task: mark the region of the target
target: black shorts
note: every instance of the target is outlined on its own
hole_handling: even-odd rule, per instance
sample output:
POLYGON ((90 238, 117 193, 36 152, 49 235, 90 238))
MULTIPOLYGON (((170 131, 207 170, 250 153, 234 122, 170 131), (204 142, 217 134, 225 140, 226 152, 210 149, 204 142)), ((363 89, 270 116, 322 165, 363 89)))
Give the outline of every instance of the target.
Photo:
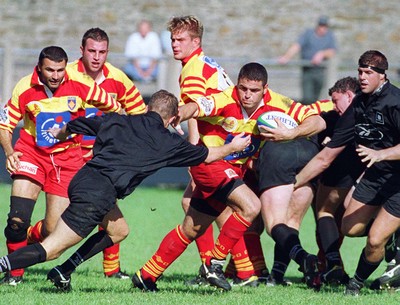
POLYGON ((260 152, 260 155, 256 166, 259 178, 259 186, 260 192, 272 187, 282 185, 293 184, 295 181, 295 177, 299 172, 319 151, 317 145, 312 141, 304 138, 294 140, 285 142, 266 142, 260 152))
POLYGON ((366 170, 365 174, 357 185, 353 194, 353 198, 367 205, 377 206, 381 206, 390 214, 396 217, 400 218, 400 173, 392 174, 385 174, 373 167, 366 170))
POLYGON ((349 147, 344 150, 320 176, 320 180, 323 185, 331 187, 346 188, 350 188, 355 185, 357 180, 365 169, 365 164, 362 163, 360 158, 357 154, 354 147, 349 147))
POLYGON ((83 238, 89 235, 92 230, 99 224, 101 223, 105 215, 113 208, 116 201, 117 195, 115 190, 109 179, 100 174, 95 170, 86 165, 74 176, 74 177, 71 181, 68 190, 70 204, 61 217, 66 224, 76 233, 83 238))

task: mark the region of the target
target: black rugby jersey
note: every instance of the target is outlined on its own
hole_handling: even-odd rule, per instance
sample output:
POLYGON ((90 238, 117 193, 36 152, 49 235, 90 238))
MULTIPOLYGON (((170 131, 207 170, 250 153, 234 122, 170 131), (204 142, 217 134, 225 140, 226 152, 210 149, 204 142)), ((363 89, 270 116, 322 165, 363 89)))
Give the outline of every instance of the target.
POLYGON ((147 177, 163 167, 186 167, 196 165, 204 162, 208 155, 208 149, 203 146, 192 145, 177 134, 171 132, 164 127, 162 119, 158 113, 150 111, 148 113, 133 116, 121 115, 114 113, 107 114, 103 116, 90 118, 81 117, 66 124, 68 132, 96 136, 96 140, 93 149, 93 158, 84 165, 95 169, 104 176, 108 177, 115 188, 119 199, 127 196, 147 177))

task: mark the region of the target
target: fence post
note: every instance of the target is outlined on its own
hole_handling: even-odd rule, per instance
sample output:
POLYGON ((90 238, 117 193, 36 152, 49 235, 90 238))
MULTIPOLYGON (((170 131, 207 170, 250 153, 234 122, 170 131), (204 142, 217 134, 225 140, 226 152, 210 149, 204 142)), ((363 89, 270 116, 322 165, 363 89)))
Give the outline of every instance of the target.
POLYGON ((13 51, 11 47, 11 44, 6 43, 4 48, 3 59, 3 73, 2 94, 2 98, 1 102, 2 104, 6 103, 11 96, 12 92, 13 72, 13 54, 12 56, 13 51))

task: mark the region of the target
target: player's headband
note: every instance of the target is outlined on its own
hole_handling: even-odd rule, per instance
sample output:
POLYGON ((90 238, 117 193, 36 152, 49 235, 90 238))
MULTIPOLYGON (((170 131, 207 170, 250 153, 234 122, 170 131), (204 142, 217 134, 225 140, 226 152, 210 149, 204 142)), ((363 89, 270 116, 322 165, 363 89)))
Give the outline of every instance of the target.
POLYGON ((383 69, 373 66, 365 64, 360 64, 359 67, 362 68, 367 68, 372 70, 376 72, 381 74, 385 74, 385 69, 383 69))

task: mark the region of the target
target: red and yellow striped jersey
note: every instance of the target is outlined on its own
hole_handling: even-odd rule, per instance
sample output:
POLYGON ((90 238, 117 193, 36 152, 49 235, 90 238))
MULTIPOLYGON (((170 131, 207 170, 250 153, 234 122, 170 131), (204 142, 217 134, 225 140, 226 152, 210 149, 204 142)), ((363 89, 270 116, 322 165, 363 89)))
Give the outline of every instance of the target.
POLYGON ((55 92, 51 92, 40 80, 36 67, 33 73, 24 77, 18 82, 13 91, 11 99, 6 104, 0 117, 0 128, 13 132, 19 121, 24 120, 24 125, 20 132, 20 137, 18 141, 22 141, 25 145, 35 146, 39 149, 49 153, 65 150, 72 145, 80 144, 80 137, 76 136, 71 137, 65 141, 61 142, 53 137, 48 131, 49 128, 55 126, 61 127, 68 122, 80 116, 84 116, 84 103, 86 102, 105 112, 121 111, 121 106, 105 90, 101 88, 88 76, 74 70, 67 66, 64 79, 55 92))
POLYGON ((323 112, 327 112, 333 110, 334 110, 334 103, 330 100, 319 100, 309 105, 311 108, 315 110, 320 114, 323 112))
MULTIPOLYGON (((127 77, 125 73, 106 61, 102 69, 103 77, 98 85, 105 90, 119 103, 126 114, 131 115, 140 114, 146 112, 146 106, 142 97, 139 91, 133 82, 127 77)), ((89 117, 102 114, 103 113, 91 105, 85 104, 85 116, 89 117)), ((69 67, 84 74, 85 72, 84 64, 81 59, 79 59, 70 64, 69 67)), ((83 136, 81 146, 89 149, 93 147, 95 137, 89 136, 83 136)))
POLYGON ((257 125, 257 118, 263 113, 269 111, 278 111, 286 113, 296 120, 299 124, 304 121, 307 117, 318 114, 314 109, 296 102, 289 98, 274 92, 268 89, 258 108, 250 115, 241 107, 236 87, 231 87, 221 93, 212 95, 207 97, 199 98, 196 102, 199 108, 199 114, 197 118, 200 140, 205 146, 220 146, 231 140, 234 136, 242 132, 248 135, 252 135, 252 142, 250 146, 242 152, 233 154, 224 159, 230 162, 237 164, 244 164, 250 157, 257 158, 259 148, 263 146, 264 140, 260 134, 257 125))
POLYGON ((181 63, 184 64, 183 65, 179 80, 180 88, 180 98, 181 104, 196 101, 197 98, 201 96, 206 96, 221 92, 233 85, 233 83, 227 74, 223 69, 216 61, 205 55, 200 47, 181 63))

